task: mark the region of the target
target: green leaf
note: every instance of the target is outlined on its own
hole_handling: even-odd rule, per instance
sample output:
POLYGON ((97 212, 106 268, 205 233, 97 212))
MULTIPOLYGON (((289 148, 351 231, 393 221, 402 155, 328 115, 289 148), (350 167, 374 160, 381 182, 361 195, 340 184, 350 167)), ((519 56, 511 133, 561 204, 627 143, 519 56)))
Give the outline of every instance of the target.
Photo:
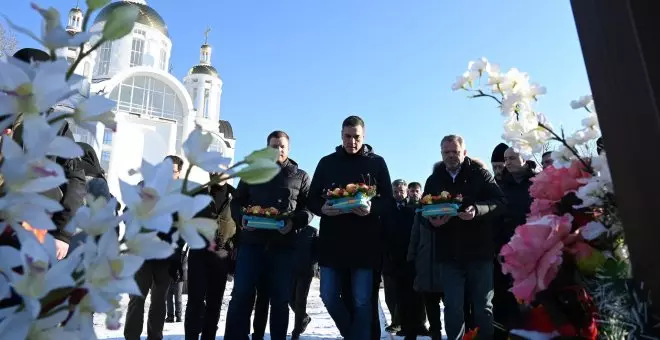
POLYGON ((110 14, 103 28, 103 39, 110 41, 119 39, 132 32, 139 13, 139 8, 132 4, 128 6, 122 6, 114 9, 110 14))
POLYGON ((86 0, 86 4, 88 8, 89 11, 92 11, 100 8, 105 6, 106 5, 111 1, 109 0, 86 0))
POLYGON ((268 147, 263 149, 259 150, 253 152, 244 159, 245 163, 251 164, 259 160, 267 160, 272 162, 276 162, 279 158, 279 151, 274 148, 268 147))
POLYGON ((251 164, 237 172, 235 175, 237 177, 249 184, 260 184, 265 183, 269 181, 273 178, 281 171, 281 167, 276 163, 266 159, 257 159, 251 164))

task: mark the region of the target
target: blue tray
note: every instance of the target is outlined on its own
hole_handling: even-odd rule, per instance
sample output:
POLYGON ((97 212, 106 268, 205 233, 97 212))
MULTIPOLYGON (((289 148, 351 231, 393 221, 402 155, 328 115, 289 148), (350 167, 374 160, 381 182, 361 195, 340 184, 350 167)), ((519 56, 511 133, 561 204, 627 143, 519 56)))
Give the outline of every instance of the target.
POLYGON ((458 216, 458 209, 460 208, 459 204, 451 203, 438 203, 440 204, 425 205, 420 209, 415 210, 418 212, 421 212, 423 217, 438 216, 458 216))
POLYGON ((255 216, 244 215, 243 218, 247 223, 247 227, 260 229, 277 230, 282 229, 285 225, 285 220, 277 220, 270 218, 255 216))
POLYGON ((368 202, 372 199, 366 196, 361 192, 357 192, 356 196, 331 199, 328 200, 328 204, 333 207, 340 210, 345 213, 350 211, 355 208, 368 206, 368 202))

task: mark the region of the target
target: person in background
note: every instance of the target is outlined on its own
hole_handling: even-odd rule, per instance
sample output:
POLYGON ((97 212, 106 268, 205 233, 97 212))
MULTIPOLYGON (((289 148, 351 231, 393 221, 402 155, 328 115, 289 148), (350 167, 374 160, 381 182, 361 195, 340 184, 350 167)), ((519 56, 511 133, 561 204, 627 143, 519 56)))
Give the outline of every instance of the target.
POLYGON ((545 169, 553 165, 554 161, 552 158, 552 151, 547 151, 542 154, 541 164, 543 169, 545 169))
POLYGON ((491 164, 493 171, 495 180, 498 181, 500 180, 505 167, 504 160, 504 152, 510 147, 504 143, 499 143, 495 148, 492 153, 491 160, 491 164))
MULTIPOLYGON (((397 263, 393 258, 392 249, 386 249, 383 264, 382 272, 384 287, 385 301, 391 317, 391 321, 390 325, 386 326, 385 330, 390 333, 397 333, 401 331, 402 325, 400 317, 400 309, 398 305, 398 274, 404 267, 400 261, 397 263)), ((401 179, 393 181, 392 187, 397 210, 402 206, 406 206, 407 194, 407 183, 401 179)), ((387 241, 391 243, 397 238, 396 233, 392 233, 387 241)), ((396 229, 399 226, 392 226, 396 229)))
POLYGON ((310 186, 309 176, 289 156, 289 135, 282 131, 274 131, 266 137, 267 146, 279 150, 278 163, 282 170, 268 182, 260 184, 249 184, 240 180, 231 204, 232 215, 237 225, 243 225, 239 235, 239 244, 232 296, 229 304, 226 322, 225 340, 243 340, 248 337, 250 328, 250 317, 253 307, 253 296, 261 275, 267 275, 267 294, 270 299, 270 334, 272 340, 285 340, 287 334, 289 318, 289 304, 294 265, 294 253, 297 231, 309 225, 313 216, 307 208, 307 199, 310 186), (256 205, 275 208, 282 212, 291 213, 284 227, 279 230, 261 230, 248 227, 243 218, 242 208, 256 205))
POLYGON ((209 205, 199 212, 197 216, 216 220, 218 227, 213 240, 206 240, 209 245, 202 249, 190 249, 187 263, 188 295, 184 327, 186 340, 196 340, 200 339, 205 340, 216 339, 217 327, 220 317, 223 297, 230 269, 230 253, 234 247, 231 240, 236 232, 236 225, 231 215, 230 203, 234 188, 219 177, 218 173, 210 173, 211 181, 218 184, 211 185, 207 192, 211 196, 212 200, 209 205))
MULTIPOLYGON (((169 287, 166 299, 166 317, 165 322, 167 323, 182 322, 182 296, 184 280, 183 270, 180 274, 177 272, 169 287)), ((183 248, 181 258, 182 264, 182 268, 187 259, 188 253, 186 247, 183 248)))
POLYGON ((300 230, 297 236, 294 274, 290 304, 291 309, 295 312, 295 320, 292 332, 291 340, 298 340, 305 331, 308 325, 311 321, 311 317, 306 313, 307 301, 312 280, 316 271, 317 261, 317 244, 318 232, 316 228, 309 225, 300 230))
POLYGON ((411 205, 417 205, 421 201, 423 189, 422 190, 422 185, 418 182, 411 182, 408 186, 408 203, 411 205))
MULTIPOLYGON (((80 159, 80 165, 85 174, 86 186, 86 194, 95 199, 102 197, 107 200, 110 200, 115 197, 110 193, 109 186, 105 177, 105 173, 101 166, 95 151, 92 146, 86 143, 78 142, 77 143, 83 151, 83 155, 80 159)), ((76 248, 84 243, 87 236, 87 234, 81 231, 74 233, 70 240, 69 247, 69 253, 72 253, 76 248)), ((115 211, 117 214, 121 207, 118 202, 115 211)), ((117 235, 119 235, 119 227, 116 228, 117 235)))
POLYGON ((605 151, 603 139, 604 138, 600 137, 596 140, 596 150, 598 155, 599 155, 604 151, 605 151))
POLYGON ((319 261, 321 276, 321 298, 340 332, 347 339, 361 340, 372 338, 372 321, 379 316, 373 313, 373 304, 375 273, 380 271, 383 255, 384 225, 390 216, 393 196, 389 171, 384 159, 374 153, 370 145, 364 144, 365 130, 365 123, 360 117, 351 116, 342 121, 341 132, 342 145, 337 147, 334 152, 322 158, 317 165, 310 188, 309 202, 310 210, 320 217, 319 246, 319 261), (377 195, 371 199, 369 205, 357 208, 347 213, 332 207, 324 196, 328 189, 361 182, 376 186, 377 195), (342 297, 346 282, 350 282, 354 309, 350 314, 342 297))
POLYGON ((415 291, 422 294, 427 317, 430 325, 429 329, 432 340, 442 340, 442 321, 440 304, 444 296, 442 286, 442 275, 441 264, 435 260, 438 252, 436 239, 427 219, 423 218, 420 213, 416 213, 413 223, 407 257, 407 261, 413 263, 415 267, 415 275, 413 287, 415 291))
MULTIPOLYGON (((499 254, 499 249, 510 240, 514 233, 516 227, 525 223, 532 201, 529 189, 532 184, 532 179, 536 174, 534 170, 537 165, 532 161, 524 161, 520 154, 512 148, 505 150, 505 169, 501 179, 498 183, 505 196, 507 203, 503 213, 498 219, 495 243, 495 252, 499 254)), ((508 336, 507 332, 500 331, 500 327, 504 329, 510 329, 514 326, 514 322, 521 319, 518 302, 509 290, 512 286, 512 278, 502 273, 500 262, 496 259, 494 263, 494 289, 493 308, 494 320, 499 326, 494 338, 506 340, 508 336)))
POLYGON ((492 310, 493 286, 493 235, 491 219, 506 203, 504 196, 490 172, 467 157, 467 151, 463 138, 456 135, 447 135, 441 141, 442 163, 436 167, 424 186, 425 194, 438 195, 445 190, 454 196, 461 194, 465 196, 457 216, 430 217, 426 219, 432 227, 438 246, 435 260, 441 264, 442 278, 442 285, 445 295, 445 324, 448 338, 452 340, 461 340, 465 332, 464 301, 466 286, 469 291, 476 325, 479 329, 479 338, 492 339, 494 335, 492 310))
MULTIPOLYGON (((58 260, 63 259, 69 251, 69 245, 72 234, 65 230, 68 223, 75 214, 78 209, 84 204, 84 200, 87 193, 86 186, 85 173, 81 166, 79 158, 68 159, 56 157, 55 162, 60 165, 63 169, 67 182, 61 185, 59 188, 61 198, 60 203, 63 209, 53 214, 52 220, 57 229, 48 231, 55 239, 56 256, 58 260)), ((46 62, 50 61, 50 55, 42 50, 31 48, 24 48, 17 51, 13 56, 15 58, 26 63, 35 62, 46 62)), ((70 124, 65 120, 58 132, 58 136, 62 136, 74 140, 70 124)), ((22 121, 17 120, 11 128, 12 134, 15 140, 21 140, 22 132, 23 128, 22 121)))
POLYGON ((388 224, 387 246, 385 260, 383 266, 383 273, 388 274, 394 281, 396 289, 395 293, 396 305, 401 323, 401 331, 397 332, 397 336, 403 336, 407 339, 416 339, 417 335, 426 336, 430 334, 425 325, 426 317, 422 296, 413 289, 415 274, 414 262, 407 262, 407 255, 415 213, 416 206, 407 199, 408 186, 404 180, 399 179, 392 183, 395 202, 392 208, 392 223, 388 224))
MULTIPOLYGON (((142 295, 130 295, 129 300, 124 330, 124 336, 126 340, 139 340, 142 332, 144 320, 144 306, 146 297, 150 293, 150 303, 147 322, 147 339, 162 339, 166 313, 166 299, 171 281, 182 274, 182 249, 185 243, 180 239, 173 254, 168 259, 154 259, 146 260, 135 274, 135 281, 142 295)), ((183 160, 175 155, 170 155, 165 158, 165 162, 172 164, 172 174, 174 180, 179 179, 183 164, 183 160)), ((175 228, 170 228, 169 233, 158 232, 158 237, 166 242, 171 243, 175 228)), ((143 181, 138 184, 143 186, 143 181)), ((176 213, 173 220, 176 221, 176 213)))

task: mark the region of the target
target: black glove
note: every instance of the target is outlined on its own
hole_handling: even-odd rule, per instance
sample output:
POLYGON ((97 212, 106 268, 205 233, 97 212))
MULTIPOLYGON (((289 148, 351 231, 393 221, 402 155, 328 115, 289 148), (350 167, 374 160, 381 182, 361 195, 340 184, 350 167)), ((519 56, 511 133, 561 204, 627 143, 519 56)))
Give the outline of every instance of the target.
POLYGON ((181 282, 183 278, 183 266, 181 262, 179 261, 169 261, 169 265, 168 272, 174 283, 175 282, 181 282))

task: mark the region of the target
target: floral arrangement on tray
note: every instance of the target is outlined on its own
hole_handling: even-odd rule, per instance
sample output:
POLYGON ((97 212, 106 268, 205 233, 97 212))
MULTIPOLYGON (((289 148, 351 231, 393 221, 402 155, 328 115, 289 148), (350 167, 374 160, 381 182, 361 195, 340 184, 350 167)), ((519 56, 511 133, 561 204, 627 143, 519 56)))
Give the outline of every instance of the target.
POLYGON ((568 338, 595 339, 656 339, 657 320, 649 312, 650 301, 641 281, 633 279, 623 226, 619 216, 614 189, 605 152, 595 155, 583 152, 588 142, 600 137, 600 132, 592 96, 584 96, 569 103, 573 109, 585 109, 588 116, 581 121, 583 128, 568 136, 554 130, 543 114, 534 111, 534 104, 546 91, 544 87, 530 83, 528 74, 514 68, 502 73, 498 66, 483 58, 469 64, 466 72, 458 78, 452 89, 469 92, 471 98, 488 98, 496 101, 505 120, 503 138, 521 154, 528 155, 541 151, 544 145, 551 140, 561 145, 552 155, 555 164, 535 176, 529 191, 533 200, 526 224, 517 227, 514 236, 500 251, 503 273, 510 274, 514 281, 511 291, 524 308, 523 319, 508 330, 512 339, 545 339, 568 338), (485 76, 488 81, 480 81, 485 76))
POLYGON ((285 219, 289 217, 289 213, 282 213, 277 209, 273 207, 264 208, 258 205, 254 206, 243 207, 243 218, 247 223, 247 227, 261 229, 280 229, 284 227, 286 223, 285 219))
POLYGON ((196 126, 181 145, 188 164, 184 180, 172 180, 173 162, 167 159, 156 165, 143 161, 138 171, 145 184, 135 185, 119 180, 121 195, 127 209, 119 215, 115 214, 116 199, 88 198, 83 206, 75 207, 68 225, 54 225, 52 214, 62 210, 60 199, 48 195, 69 181, 63 167, 52 159, 71 159, 83 156, 83 151, 73 140, 59 134, 65 124, 89 130, 93 136, 102 125, 114 131, 122 129, 115 120, 116 103, 102 95, 83 93, 86 78, 74 72, 90 54, 104 44, 119 39, 132 32, 140 11, 137 6, 123 6, 111 10, 102 30, 90 32, 87 27, 95 11, 108 4, 110 0, 87 0, 81 32, 71 36, 63 27, 60 14, 55 8, 32 7, 43 19, 40 32, 35 34, 4 17, 12 28, 36 40, 42 47, 42 55, 28 61, 10 56, 0 58, 0 153, 0 302, 0 339, 96 339, 93 315, 106 314, 106 328, 117 330, 121 327, 122 311, 118 308, 123 294, 141 294, 133 276, 145 260, 167 258, 173 253, 177 240, 182 239, 193 249, 203 249, 216 233, 217 223, 212 219, 195 217, 200 210, 211 202, 211 197, 202 193, 215 181, 193 187, 189 178, 192 169, 197 166, 207 172, 216 172, 222 167, 225 179, 238 178, 248 183, 258 184, 271 180, 280 170, 277 150, 264 148, 229 166, 231 159, 209 149, 214 138, 222 138, 219 134, 196 126), (57 229, 63 233, 86 232, 87 238, 75 250, 69 251, 49 232, 57 229), (78 49, 79 53, 72 63, 57 55, 61 50, 78 49), (157 235, 162 232, 172 234, 172 242, 162 241, 157 235), (124 235, 120 240, 115 229, 123 221, 124 235), (175 212, 178 216, 176 223, 171 218, 175 212))
POLYGON ((453 197, 448 191, 443 191, 438 195, 432 195, 428 194, 423 197, 420 202, 422 206, 417 212, 421 212, 423 217, 440 216, 457 216, 458 212, 463 201, 463 197, 460 193, 453 197))
POLYGON ((377 187, 374 185, 370 185, 363 183, 351 183, 342 188, 338 187, 327 191, 325 197, 329 205, 337 209, 347 212, 355 208, 363 206, 368 206, 370 200, 377 195, 377 187))

